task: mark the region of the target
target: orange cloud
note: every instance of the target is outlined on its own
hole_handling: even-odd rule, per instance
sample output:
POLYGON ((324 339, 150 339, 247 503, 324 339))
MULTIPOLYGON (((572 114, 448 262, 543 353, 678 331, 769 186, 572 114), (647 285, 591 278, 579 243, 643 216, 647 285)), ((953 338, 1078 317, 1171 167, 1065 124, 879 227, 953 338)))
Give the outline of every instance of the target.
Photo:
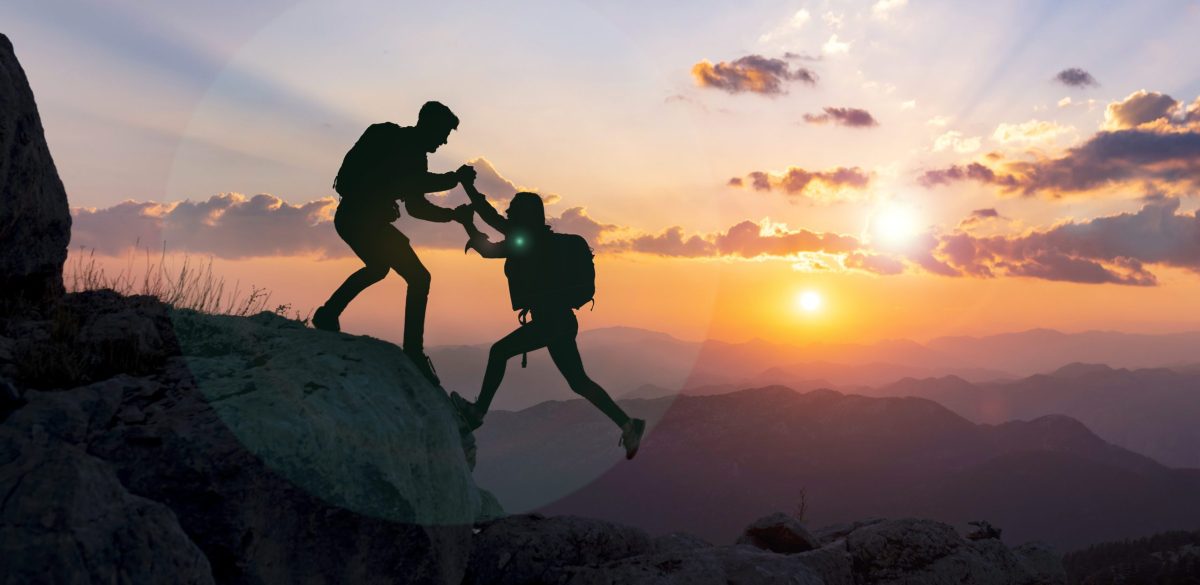
POLYGON ((697 86, 719 89, 732 94, 747 92, 771 96, 786 94, 785 83, 791 81, 799 81, 814 85, 818 77, 813 71, 799 66, 793 69, 789 63, 782 59, 769 58, 758 55, 749 55, 730 62, 719 62, 715 64, 705 59, 693 65, 691 72, 697 86))

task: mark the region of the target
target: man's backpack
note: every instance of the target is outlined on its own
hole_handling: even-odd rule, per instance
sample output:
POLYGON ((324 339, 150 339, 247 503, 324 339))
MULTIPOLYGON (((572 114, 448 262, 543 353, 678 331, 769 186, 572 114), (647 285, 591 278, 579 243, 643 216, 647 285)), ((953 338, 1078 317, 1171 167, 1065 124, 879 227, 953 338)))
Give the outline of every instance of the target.
POLYGON ((508 279, 512 309, 517 310, 545 307, 567 307, 578 309, 594 300, 595 290, 595 278, 594 255, 586 240, 579 235, 549 232, 529 243, 533 248, 526 254, 509 256, 505 263, 505 273, 508 279))
POLYGON ((394 149, 399 126, 393 123, 382 123, 369 126, 350 150, 346 154, 333 184, 334 188, 342 198, 361 198, 373 188, 378 189, 383 181, 380 176, 387 170, 387 159, 394 149))

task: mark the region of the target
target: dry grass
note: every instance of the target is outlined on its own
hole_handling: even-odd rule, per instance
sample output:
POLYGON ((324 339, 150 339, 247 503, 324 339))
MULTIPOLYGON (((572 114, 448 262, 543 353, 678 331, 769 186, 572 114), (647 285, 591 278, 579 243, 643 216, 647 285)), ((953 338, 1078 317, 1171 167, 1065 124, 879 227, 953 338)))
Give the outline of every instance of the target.
POLYGON ((96 259, 95 250, 81 249, 65 272, 64 279, 67 290, 71 292, 108 289, 124 295, 149 295, 174 308, 221 315, 248 316, 269 310, 277 314, 307 324, 310 316, 294 311, 290 303, 268 309, 271 293, 264 288, 251 285, 248 290, 243 291, 239 281, 229 288, 224 278, 214 274, 211 257, 198 263, 186 254, 178 262, 177 268, 169 263, 165 245, 155 258, 148 247, 130 252, 125 267, 115 275, 109 275, 96 259))
POLYGON ((798 501, 792 512, 791 516, 798 522, 804 523, 808 505, 807 500, 807 489, 802 487, 799 492, 799 496, 798 501))

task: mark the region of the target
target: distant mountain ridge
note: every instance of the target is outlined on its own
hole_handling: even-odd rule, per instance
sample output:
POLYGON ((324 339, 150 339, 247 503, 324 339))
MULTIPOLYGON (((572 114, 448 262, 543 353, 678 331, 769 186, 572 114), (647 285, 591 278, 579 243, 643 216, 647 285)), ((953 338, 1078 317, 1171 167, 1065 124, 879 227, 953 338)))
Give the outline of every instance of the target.
POLYGON ((1200 371, 1190 372, 1164 368, 1126 369, 1097 364, 1067 364, 1049 374, 1038 374, 1017 380, 992 383, 973 383, 958 377, 919 379, 907 378, 888 385, 858 391, 873 396, 914 396, 933 400, 975 422, 994 423, 1060 413, 1076 418, 1105 439, 1137 452, 1144 453, 1170 466, 1200 468, 1200 371))
POLYGON ((628 410, 655 422, 636 461, 620 462, 611 425, 581 400, 547 402, 520 412, 494 412, 478 433, 479 461, 475 478, 514 510, 537 508, 549 513, 586 515, 634 525, 653 532, 689 531, 717 541, 728 540, 742 517, 794 507, 803 499, 811 522, 819 524, 873 516, 896 517, 914 514, 957 523, 986 518, 1017 541, 1036 538, 1066 547, 1190 526, 1200 522, 1200 471, 1171 469, 1147 457, 1107 443, 1071 417, 1054 416, 997 425, 976 425, 935 402, 918 398, 877 398, 820 390, 801 394, 779 386, 719 395, 624 401, 628 410))
MULTIPOLYGON (((812 388, 811 381, 825 381, 827 386, 848 391, 895 382, 905 378, 936 378, 951 375, 975 383, 1011 380, 1057 369, 1071 363, 1106 364, 1115 368, 1145 368, 1170 367, 1200 369, 1200 332, 1155 335, 1106 332, 1065 333, 1044 329, 979 337, 941 337, 923 344, 907 340, 888 340, 867 344, 785 344, 756 340, 739 343, 711 340, 701 342, 682 340, 664 333, 629 327, 613 327, 582 331, 579 339, 586 369, 613 395, 628 395, 649 384, 670 392, 706 386, 748 387, 775 384, 812 388)), ((529 355, 528 369, 512 366, 494 403, 495 408, 516 410, 547 400, 566 399, 572 395, 543 350, 529 355)), ((479 389, 489 344, 432 347, 429 352, 442 375, 445 387, 473 396, 479 389)))

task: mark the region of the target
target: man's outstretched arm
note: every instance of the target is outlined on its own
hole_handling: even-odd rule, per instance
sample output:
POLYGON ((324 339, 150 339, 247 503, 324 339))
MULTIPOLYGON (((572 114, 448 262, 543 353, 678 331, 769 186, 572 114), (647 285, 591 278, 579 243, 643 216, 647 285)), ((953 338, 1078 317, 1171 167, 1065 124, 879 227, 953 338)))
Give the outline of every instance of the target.
POLYGON ((405 199, 405 208, 410 215, 415 218, 438 223, 444 223, 460 219, 461 215, 456 215, 456 210, 438 206, 430 202, 423 194, 418 196, 414 194, 405 199))
POLYGON ((464 181, 462 185, 470 200, 473 209, 480 217, 486 223, 499 232, 503 234, 507 233, 508 224, 508 220, 502 216, 487 200, 485 195, 479 192, 471 181, 464 181))
POLYGON ((459 184, 460 177, 456 172, 440 173, 423 172, 400 179, 393 187, 398 193, 418 193, 427 194, 447 191, 459 184))

